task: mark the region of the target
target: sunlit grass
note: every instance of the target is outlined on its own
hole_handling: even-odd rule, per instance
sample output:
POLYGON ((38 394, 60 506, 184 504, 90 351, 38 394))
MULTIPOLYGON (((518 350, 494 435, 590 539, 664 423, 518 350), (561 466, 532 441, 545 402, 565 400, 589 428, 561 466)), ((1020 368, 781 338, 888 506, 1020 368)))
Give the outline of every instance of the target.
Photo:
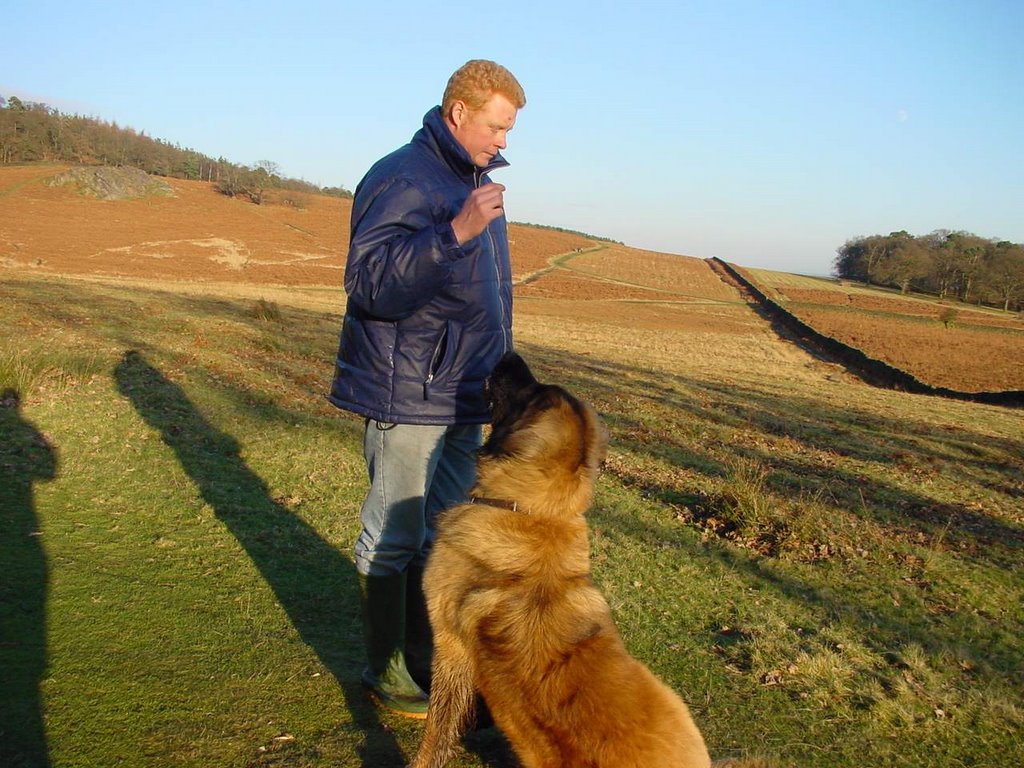
MULTIPOLYGON (((360 690, 361 643, 350 551, 365 483, 358 421, 325 403, 337 340, 338 311, 281 292, 210 296, 184 287, 25 279, 0 283, 0 321, 13 332, 0 339, 0 386, 19 392, 20 407, 4 407, 0 500, 6 518, 5 551, 24 566, 7 572, 0 595, 6 626, 0 661, 23 671, 0 695, 0 763, 5 765, 402 766, 415 748, 421 726, 380 716, 360 690)), ((595 404, 611 432, 610 454, 590 517, 595 582, 605 591, 628 647, 688 700, 715 756, 760 755, 779 765, 1018 765, 1024 758, 1018 733, 1024 728, 1022 534, 1024 416, 1021 412, 871 389, 772 337, 764 324, 737 314, 730 333, 631 328, 627 308, 615 314, 518 315, 517 344, 541 378, 563 384, 595 404)), ((501 737, 487 730, 469 739, 455 766, 512 765, 501 737)))

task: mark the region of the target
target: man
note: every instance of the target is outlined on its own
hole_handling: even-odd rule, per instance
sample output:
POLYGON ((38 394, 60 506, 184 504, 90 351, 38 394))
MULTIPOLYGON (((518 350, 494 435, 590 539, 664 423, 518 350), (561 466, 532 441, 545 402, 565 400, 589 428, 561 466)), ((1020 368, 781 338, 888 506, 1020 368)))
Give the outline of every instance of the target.
POLYGON ((441 105, 429 111, 411 142, 375 163, 355 190, 345 283, 348 299, 330 401, 365 417, 364 453, 371 485, 361 511, 362 531, 355 545, 356 568, 360 576, 368 665, 361 677, 376 699, 390 709, 412 717, 426 717, 432 643, 422 595, 422 575, 439 511, 464 500, 474 478, 475 453, 481 442, 481 425, 490 418, 481 385, 499 358, 511 348, 511 277, 502 185, 490 181, 488 172, 508 165, 500 153, 526 99, 521 86, 507 69, 491 61, 471 60, 450 76, 441 105))

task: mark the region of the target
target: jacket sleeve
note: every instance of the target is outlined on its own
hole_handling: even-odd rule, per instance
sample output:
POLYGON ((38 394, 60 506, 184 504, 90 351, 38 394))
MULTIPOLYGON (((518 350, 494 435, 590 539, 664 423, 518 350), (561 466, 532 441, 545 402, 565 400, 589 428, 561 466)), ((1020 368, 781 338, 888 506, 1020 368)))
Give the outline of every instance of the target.
POLYGON ((407 181, 398 181, 379 191, 354 223, 345 275, 345 288, 349 298, 370 315, 384 320, 398 320, 409 316, 430 301, 449 278, 453 263, 465 254, 457 242, 450 221, 436 222, 430 204, 424 194, 407 181))

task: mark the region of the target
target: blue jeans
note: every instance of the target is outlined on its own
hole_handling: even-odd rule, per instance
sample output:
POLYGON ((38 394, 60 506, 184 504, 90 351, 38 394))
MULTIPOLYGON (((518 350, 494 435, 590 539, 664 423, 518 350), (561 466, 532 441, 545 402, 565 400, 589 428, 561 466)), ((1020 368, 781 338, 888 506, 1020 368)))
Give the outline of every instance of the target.
POLYGON ((434 426, 428 425, 385 424, 367 419, 364 435, 364 453, 371 486, 361 509, 362 531, 355 544, 356 569, 362 575, 381 576, 403 572, 411 565, 423 566, 433 542, 437 517, 444 509, 464 501, 475 479, 476 453, 482 442, 481 425, 434 426))

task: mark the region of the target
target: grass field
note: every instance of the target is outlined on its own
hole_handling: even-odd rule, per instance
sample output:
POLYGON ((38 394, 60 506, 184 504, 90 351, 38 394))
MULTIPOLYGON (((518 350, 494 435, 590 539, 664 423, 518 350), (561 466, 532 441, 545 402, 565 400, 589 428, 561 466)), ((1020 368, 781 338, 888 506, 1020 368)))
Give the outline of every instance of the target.
MULTIPOLYGON (((0 766, 403 766, 414 751, 421 726, 380 715, 358 686, 362 655, 351 547, 364 486, 359 422, 325 403, 342 301, 324 290, 72 279, 8 270, 0 283, 0 431, 0 507, 3 517, 0 662, 0 766)), ((516 307, 519 348, 543 378, 563 384, 594 403, 611 430, 611 451, 590 518, 595 581, 605 591, 629 648, 687 699, 715 757, 757 755, 779 766, 1009 766, 1024 763, 1024 412, 872 389, 778 338, 734 293, 647 302, 606 293, 538 295, 526 287, 516 307)), ((513 766, 501 735, 487 729, 469 738, 457 766, 513 766)), ((693 282, 668 280, 657 261, 655 288, 680 293, 693 282)), ((577 269, 600 274, 600 258, 586 254, 577 269)), ((634 282, 616 266, 601 281, 634 282)))

